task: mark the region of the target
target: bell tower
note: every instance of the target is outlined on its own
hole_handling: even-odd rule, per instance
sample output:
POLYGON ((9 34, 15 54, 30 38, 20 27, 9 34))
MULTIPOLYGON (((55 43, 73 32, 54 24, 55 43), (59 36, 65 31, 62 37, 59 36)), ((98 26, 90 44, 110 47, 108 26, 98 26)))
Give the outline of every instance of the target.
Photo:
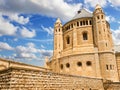
POLYGON ((112 50, 112 44, 113 42, 111 37, 110 26, 108 22, 106 21, 104 12, 103 11, 100 5, 96 5, 95 10, 93 13, 94 28, 94 32, 95 42, 94 42, 96 46, 97 46, 99 51, 112 50))
POLYGON ((103 11, 100 5, 96 5, 95 9, 93 13, 93 25, 94 31, 93 29, 94 35, 94 41, 95 47, 99 48, 98 49, 99 61, 100 62, 101 74, 104 80, 118 81, 118 76, 116 63, 115 54, 113 48, 113 43, 112 36, 110 30, 110 26, 108 22, 106 21, 104 12, 103 11))
POLYGON ((54 26, 54 47, 53 58, 59 58, 60 56, 60 54, 63 49, 63 38, 62 25, 60 20, 59 17, 56 21, 55 25, 54 26))

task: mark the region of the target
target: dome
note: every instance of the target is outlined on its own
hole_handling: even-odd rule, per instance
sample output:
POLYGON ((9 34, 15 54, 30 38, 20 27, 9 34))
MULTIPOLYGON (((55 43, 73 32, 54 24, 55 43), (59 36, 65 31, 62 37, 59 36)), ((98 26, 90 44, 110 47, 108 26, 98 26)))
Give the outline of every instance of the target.
POLYGON ((72 19, 72 20, 85 17, 92 17, 93 16, 91 12, 83 8, 84 9, 82 9, 79 11, 78 12, 72 19))
POLYGON ((56 23, 61 23, 61 22, 60 18, 57 18, 56 23))

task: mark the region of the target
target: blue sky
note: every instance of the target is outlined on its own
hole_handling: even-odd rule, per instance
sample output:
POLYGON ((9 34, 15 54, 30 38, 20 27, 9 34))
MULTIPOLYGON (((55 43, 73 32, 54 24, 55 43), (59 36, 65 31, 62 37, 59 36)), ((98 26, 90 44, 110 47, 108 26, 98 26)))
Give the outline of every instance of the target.
POLYGON ((84 7, 85 8, 92 12, 97 4, 100 4, 104 11, 106 15, 106 20, 109 21, 111 27, 111 31, 113 34, 114 44, 119 46, 120 42, 120 0, 0 0, 0 57, 10 59, 16 61, 23 62, 29 64, 40 66, 44 66, 44 60, 45 56, 52 56, 53 48, 53 32, 54 24, 58 16, 61 20, 63 24, 64 24, 71 19, 75 15, 77 11, 84 7))

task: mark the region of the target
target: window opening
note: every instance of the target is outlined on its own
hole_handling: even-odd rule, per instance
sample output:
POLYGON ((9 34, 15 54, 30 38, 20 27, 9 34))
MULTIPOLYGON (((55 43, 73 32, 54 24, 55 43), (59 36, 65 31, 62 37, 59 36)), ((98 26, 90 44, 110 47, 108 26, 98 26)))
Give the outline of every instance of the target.
POLYGON ((77 26, 79 26, 79 22, 77 22, 77 26))
POLYGON ((68 63, 66 63, 66 67, 69 68, 70 66, 70 64, 68 63))
POLYGON ((88 25, 88 21, 86 21, 86 25, 88 25))
POLYGON ((63 68, 63 64, 62 63, 60 67, 61 67, 62 70, 63 68))
POLYGON ((109 68, 109 66, 107 64, 106 67, 107 71, 109 68))
POLYGON ((85 21, 83 21, 83 25, 85 25, 85 21))
POLYGON ((70 44, 70 37, 68 35, 67 40, 67 44, 70 44))
POLYGON ((89 21, 90 25, 92 25, 92 21, 91 20, 89 21))
POLYGON ((87 40, 88 38, 87 33, 85 31, 83 34, 83 40, 87 40))
POLYGON ((86 64, 87 66, 91 66, 92 65, 91 61, 87 61, 86 64))
POLYGON ((77 62, 77 64, 79 67, 83 65, 82 64, 81 62, 77 62))

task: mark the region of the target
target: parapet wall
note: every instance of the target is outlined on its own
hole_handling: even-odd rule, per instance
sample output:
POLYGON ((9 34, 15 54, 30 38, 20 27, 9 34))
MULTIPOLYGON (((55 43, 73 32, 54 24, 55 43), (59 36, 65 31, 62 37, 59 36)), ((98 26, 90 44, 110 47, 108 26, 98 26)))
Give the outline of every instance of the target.
POLYGON ((51 69, 49 69, 41 67, 31 65, 19 62, 18 62, 11 60, 4 59, 0 58, 0 70, 8 69, 10 67, 23 68, 35 70, 47 71, 51 71, 51 69))
POLYGON ((0 72, 0 90, 104 90, 103 87, 103 83, 101 79, 90 78, 86 77, 76 76, 61 74, 55 73, 48 71, 48 72, 37 70, 26 69, 18 68, 9 68, 9 69, 1 71, 0 72))

